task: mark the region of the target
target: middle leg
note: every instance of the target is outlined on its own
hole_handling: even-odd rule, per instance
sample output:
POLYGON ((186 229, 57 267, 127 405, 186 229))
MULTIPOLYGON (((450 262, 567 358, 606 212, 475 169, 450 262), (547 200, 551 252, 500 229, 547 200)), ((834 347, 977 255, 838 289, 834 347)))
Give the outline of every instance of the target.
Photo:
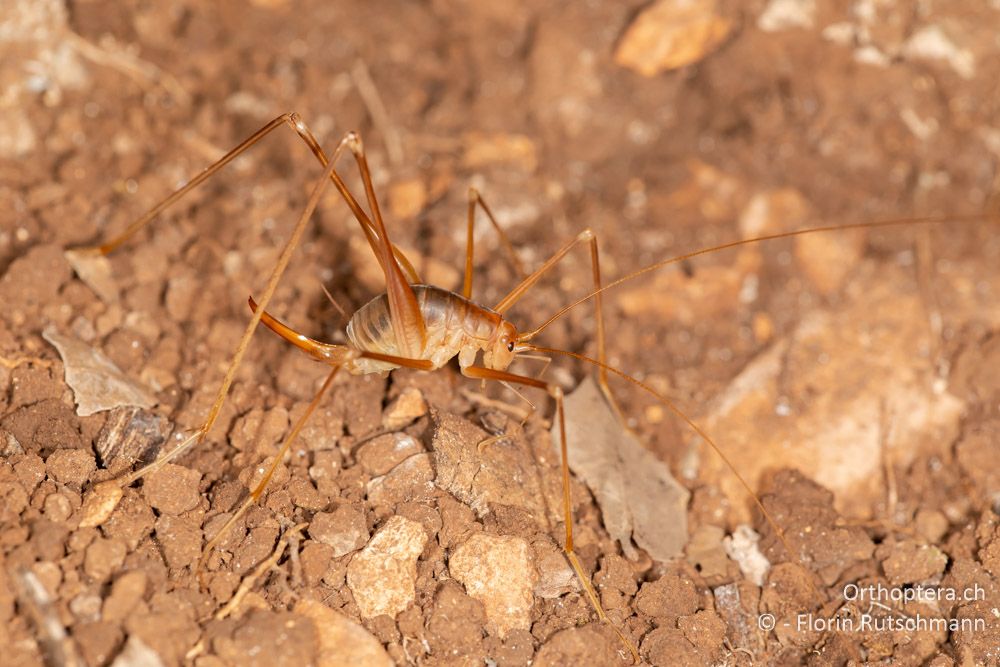
POLYGON ((477 206, 482 209, 497 233, 504 248, 519 279, 523 280, 526 275, 523 266, 510 241, 487 204, 476 188, 470 187, 468 193, 467 232, 465 267, 462 295, 467 299, 471 298, 473 273, 474 241, 474 231, 475 215, 477 206))

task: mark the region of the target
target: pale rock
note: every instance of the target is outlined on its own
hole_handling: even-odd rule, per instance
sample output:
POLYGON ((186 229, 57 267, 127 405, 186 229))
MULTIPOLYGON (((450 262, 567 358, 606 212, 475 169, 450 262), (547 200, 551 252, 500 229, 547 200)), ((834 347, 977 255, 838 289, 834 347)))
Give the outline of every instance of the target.
POLYGON ((814 27, 816 15, 816 0, 770 0, 764 10, 758 18, 756 27, 765 32, 775 32, 797 28, 802 29, 810 29, 814 27))
POLYGON ((407 387, 389 405, 385 410, 382 417, 382 427, 390 431, 397 431, 427 413, 427 405, 420 390, 414 387, 407 387))
POLYGON ((960 48, 952 38, 938 25, 930 25, 917 30, 907 41, 903 47, 903 54, 908 58, 918 60, 940 60, 945 62, 960 76, 965 79, 971 79, 975 75, 976 63, 974 54, 969 50, 960 48))
POLYGON ((394 617, 409 606, 415 598, 416 562, 427 541, 427 535, 420 523, 400 516, 392 516, 369 542, 366 547, 352 558, 347 570, 347 582, 363 619, 369 619, 384 614, 394 617))
MULTIPOLYGON (((771 343, 770 347, 748 364, 726 389, 708 403, 702 428, 728 456, 728 463, 705 448, 700 460, 702 478, 718 484, 731 501, 740 521, 747 521, 746 490, 733 475, 730 463, 752 489, 758 487, 765 472, 782 467, 796 468, 835 493, 837 511, 853 517, 869 517, 884 498, 883 467, 887 450, 897 466, 910 465, 919 455, 943 455, 959 431, 964 404, 957 396, 936 389, 937 371, 932 357, 919 352, 931 348, 925 305, 912 277, 898 267, 876 266, 859 261, 841 292, 843 299, 804 312, 795 330, 771 343), (892 418, 892 429, 883 426, 887 414, 892 418)), ((955 318, 964 317, 957 305, 952 311, 955 318)))
POLYGON ((38 143, 37 135, 28 115, 25 111, 21 109, 0 107, 0 158, 12 160, 22 158, 34 151, 38 143))
POLYGON ((511 536, 501 536, 478 533, 456 549, 449 560, 448 567, 452 575, 465 586, 466 592, 484 605, 489 631, 503 639, 513 630, 529 630, 531 623, 530 613, 533 602, 533 591, 538 579, 538 574, 533 564, 530 548, 524 539, 511 536))
POLYGON ((738 526, 732 535, 723 539, 723 546, 727 555, 738 564, 742 573, 757 586, 762 586, 765 578, 770 569, 770 563, 760 550, 759 545, 760 536, 747 525, 743 524, 738 526))
POLYGON ((163 667, 164 663, 155 651, 145 643, 136 635, 130 635, 122 650, 111 664, 111 667, 163 667))
POLYGON ((318 667, 392 667, 394 663, 387 653, 378 639, 362 626, 340 613, 315 600, 300 600, 293 608, 294 613, 309 618, 314 623, 318 639, 318 667))
POLYGON ((79 528, 86 528, 100 526, 109 518, 123 496, 123 490, 116 480, 110 480, 96 484, 85 496, 81 510, 79 528))

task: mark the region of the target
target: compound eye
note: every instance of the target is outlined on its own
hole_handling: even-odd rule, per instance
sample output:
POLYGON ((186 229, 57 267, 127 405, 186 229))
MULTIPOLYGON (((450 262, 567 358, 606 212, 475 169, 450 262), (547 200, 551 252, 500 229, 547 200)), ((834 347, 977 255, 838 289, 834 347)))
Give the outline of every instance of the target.
POLYGON ((513 352, 514 350, 515 345, 513 341, 512 341, 507 344, 507 349, 509 352, 513 352))

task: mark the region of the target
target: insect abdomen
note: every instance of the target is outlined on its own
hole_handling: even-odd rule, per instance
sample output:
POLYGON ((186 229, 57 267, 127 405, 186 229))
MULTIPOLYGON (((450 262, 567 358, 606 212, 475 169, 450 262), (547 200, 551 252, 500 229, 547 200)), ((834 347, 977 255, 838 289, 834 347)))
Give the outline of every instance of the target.
MULTIPOLYGON (((488 309, 483 308, 452 292, 428 285, 411 285, 425 323, 427 339, 419 358, 432 360, 436 367, 443 365, 463 347, 470 345, 480 348, 490 338, 499 321, 499 316, 488 309)), ((347 326, 347 335, 353 345, 361 350, 396 356, 403 356, 393 333, 387 295, 382 293, 360 308, 352 317, 347 326)))

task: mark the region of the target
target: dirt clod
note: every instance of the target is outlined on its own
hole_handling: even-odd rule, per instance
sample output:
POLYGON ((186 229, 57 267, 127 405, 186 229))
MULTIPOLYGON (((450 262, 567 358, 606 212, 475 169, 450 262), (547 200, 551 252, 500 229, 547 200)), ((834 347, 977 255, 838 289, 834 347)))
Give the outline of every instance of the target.
POLYGON ((48 475, 60 483, 72 485, 79 488, 86 482, 96 467, 94 456, 91 452, 81 449, 61 449, 50 455, 46 461, 46 470, 48 475))
POLYGON ((644 639, 640 649, 641 653, 656 667, 666 667, 670 665, 680 665, 692 667, 705 664, 712 659, 707 655, 702 655, 697 648, 685 635, 681 630, 669 627, 660 627, 649 633, 644 639))
POLYGON ((262 609, 253 609, 235 626, 230 626, 227 633, 213 637, 212 648, 225 664, 236 664, 260 667, 271 665, 285 667, 315 663, 319 646, 318 631, 312 620, 290 612, 273 612, 262 609))
POLYGON ((569 667, 573 665, 590 664, 610 665, 625 664, 618 649, 619 642, 611 632, 605 633, 595 624, 564 630, 554 635, 537 654, 532 664, 541 667, 569 667))
POLYGON ((887 548, 879 548, 876 552, 876 558, 887 553, 881 562, 883 570, 891 583, 895 585, 910 584, 929 580, 935 577, 939 577, 943 573, 948 561, 947 555, 938 548, 932 545, 922 544, 912 540, 906 540, 887 548))
POLYGON ((167 565, 173 569, 180 569, 197 562, 201 554, 202 542, 202 533, 200 525, 196 519, 181 517, 165 513, 157 519, 155 526, 155 533, 157 542, 162 550, 167 565))
POLYGON ((648 616, 656 620, 658 624, 672 624, 679 616, 687 616, 696 612, 700 604, 700 598, 694 580, 681 568, 673 568, 655 581, 644 583, 639 590, 636 600, 636 608, 648 616))
POLYGON ((179 515, 198 506, 201 501, 199 486, 201 475, 198 471, 168 463, 145 479, 143 485, 143 494, 147 502, 154 508, 167 514, 179 515))
POLYGON ((433 606, 426 625, 432 653, 468 655, 473 655, 482 648, 483 628, 487 618, 483 603, 467 594, 454 582, 444 582, 436 593, 433 606))
POLYGON ((121 540, 98 538, 87 548, 84 561, 84 572, 96 582, 103 582, 122 566, 127 553, 126 546, 121 540))
MULTIPOLYGON (((764 505, 775 519, 784 525, 784 536, 794 553, 804 553, 827 583, 832 585, 848 567, 872 557, 876 545, 860 527, 843 527, 833 504, 833 494, 795 471, 783 470, 776 474, 773 483, 774 491, 761 497, 764 505)), ((783 549, 768 525, 764 525, 770 539, 769 546, 761 547, 765 555, 773 553, 769 560, 775 560, 783 549)))
POLYGON ((143 570, 130 570, 117 577, 112 584, 109 595, 104 600, 102 611, 102 617, 105 621, 112 622, 121 621, 129 615, 143 598, 147 587, 148 577, 143 570))

